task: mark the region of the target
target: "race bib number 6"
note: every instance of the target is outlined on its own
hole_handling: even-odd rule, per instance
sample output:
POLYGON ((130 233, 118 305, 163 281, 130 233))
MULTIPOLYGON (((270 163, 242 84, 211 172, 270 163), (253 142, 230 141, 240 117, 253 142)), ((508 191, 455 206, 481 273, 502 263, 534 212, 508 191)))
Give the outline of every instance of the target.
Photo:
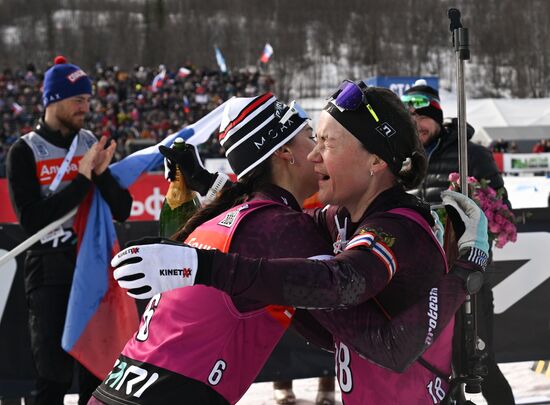
POLYGON ((143 342, 147 340, 149 335, 149 328, 151 320, 157 307, 159 303, 161 298, 161 294, 158 294, 152 297, 143 314, 143 319, 137 334, 136 335, 136 340, 143 342))

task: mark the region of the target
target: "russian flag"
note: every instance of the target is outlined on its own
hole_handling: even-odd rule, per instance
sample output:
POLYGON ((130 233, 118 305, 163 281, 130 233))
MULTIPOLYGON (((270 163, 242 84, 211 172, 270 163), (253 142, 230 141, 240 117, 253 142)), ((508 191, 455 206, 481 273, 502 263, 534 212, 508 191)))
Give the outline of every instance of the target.
POLYGON ((154 78, 151 85, 152 90, 155 91, 163 86, 166 75, 166 70, 163 70, 157 74, 154 78))
POLYGON ((267 63, 273 54, 273 50, 272 46, 268 43, 266 43, 266 44, 261 55, 260 60, 262 63, 267 63))
POLYGON ((178 71, 178 77, 183 78, 187 77, 190 73, 191 75, 191 70, 188 69, 184 67, 180 67, 178 71))
MULTIPOLYGON (((116 285, 110 265, 110 258, 119 251, 119 247, 109 207, 96 189, 80 207, 75 218, 75 228, 79 237, 77 261, 69 301, 62 342, 62 347, 101 380, 110 370, 125 344, 137 329, 139 321, 135 301, 116 285)), ((205 142, 220 125, 224 103, 197 122, 166 138, 157 145, 141 150, 110 166, 111 173, 125 189, 136 181, 140 174, 161 164, 164 158, 157 149, 159 145, 170 146, 176 137, 182 137, 189 143, 195 145, 205 142)))
POLYGON ((183 111, 185 114, 189 114, 190 110, 190 103, 188 97, 184 95, 182 99, 183 107, 183 111))

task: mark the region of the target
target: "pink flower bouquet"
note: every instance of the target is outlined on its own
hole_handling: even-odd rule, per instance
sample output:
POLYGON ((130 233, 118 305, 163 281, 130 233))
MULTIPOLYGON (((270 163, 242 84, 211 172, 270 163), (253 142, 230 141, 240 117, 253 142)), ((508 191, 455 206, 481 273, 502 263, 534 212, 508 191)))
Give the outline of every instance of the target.
MULTIPOLYGON (((488 232, 490 245, 495 240, 495 248, 502 248, 507 242, 515 242, 517 238, 516 220, 514 214, 510 209, 503 201, 504 188, 496 191, 489 186, 489 182, 485 180, 478 181, 475 177, 468 177, 468 185, 470 189, 470 196, 484 212, 488 221, 488 232)), ((459 174, 454 172, 449 175, 449 180, 451 184, 449 188, 456 191, 460 190, 459 183, 459 174)))

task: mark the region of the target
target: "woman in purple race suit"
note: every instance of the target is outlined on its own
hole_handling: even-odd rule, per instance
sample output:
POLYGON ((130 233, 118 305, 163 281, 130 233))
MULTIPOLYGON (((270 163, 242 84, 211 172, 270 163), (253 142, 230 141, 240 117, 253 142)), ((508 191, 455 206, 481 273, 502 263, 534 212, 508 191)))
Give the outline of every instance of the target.
MULTIPOLYGON (((483 215, 471 200, 456 193, 446 193, 443 198, 454 219, 461 218, 464 231, 459 239, 460 255, 448 277, 442 277, 447 271, 445 257, 431 230, 433 220, 426 205, 405 192, 405 187, 414 187, 421 180, 426 168, 426 161, 410 117, 396 96, 388 90, 367 87, 362 83, 345 82, 328 103, 320 117, 317 144, 307 158, 313 163, 319 186, 319 199, 334 205, 315 212, 313 217, 323 236, 334 242, 335 259, 327 260, 291 258, 280 259, 212 250, 197 249, 187 246, 144 244, 123 251, 113 259, 115 277, 130 295, 138 297, 196 284, 215 287, 235 298, 309 309, 314 318, 331 333, 338 381, 346 404, 415 404, 438 403, 445 397, 450 372, 452 315, 464 298, 463 278, 470 270, 483 270, 488 248, 483 215), (164 266, 187 269, 192 276, 186 279, 159 277, 159 269, 164 266)), ((326 346, 327 342, 318 335, 311 339, 326 346)), ((271 225, 263 223, 267 234, 271 225)))
MULTIPOLYGON (((147 307, 140 328, 124 348, 112 371, 94 393, 92 403, 123 404, 235 404, 252 383, 275 346, 292 321, 295 308, 283 306, 267 306, 261 301, 229 296, 212 288, 197 286, 193 288, 176 290, 154 296, 147 307), (135 375, 144 375, 139 382, 134 381, 135 375)), ((239 180, 234 187, 227 189, 213 202, 194 216, 184 229, 180 230, 178 238, 191 245, 214 248, 227 252, 236 252, 253 257, 322 257, 333 252, 330 240, 319 234, 311 217, 303 213, 300 203, 317 190, 317 184, 312 163, 306 159, 315 144, 308 118, 298 106, 289 107, 277 100, 271 92, 257 97, 231 99, 224 110, 219 137, 231 165, 239 180)))

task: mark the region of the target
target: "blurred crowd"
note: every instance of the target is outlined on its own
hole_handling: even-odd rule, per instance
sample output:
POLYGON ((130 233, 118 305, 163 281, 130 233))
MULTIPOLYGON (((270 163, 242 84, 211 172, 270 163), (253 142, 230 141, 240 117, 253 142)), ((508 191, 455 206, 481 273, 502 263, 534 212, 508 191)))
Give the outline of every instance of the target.
MULTIPOLYGON (((168 135, 197 120, 232 96, 253 96, 273 89, 274 82, 271 76, 262 73, 255 68, 226 73, 220 71, 188 66, 172 70, 163 65, 153 68, 138 66, 129 71, 121 70, 116 67, 105 67, 99 64, 87 73, 93 78, 95 90, 86 127, 99 136, 105 135, 117 141, 116 161, 136 150, 156 143, 168 135)), ((9 146, 22 135, 30 131, 43 112, 41 97, 41 88, 44 72, 30 63, 26 68, 17 70, 5 69, 0 72, 0 177, 5 177, 5 160, 9 146)), ((224 154, 215 136, 199 148, 203 157, 220 157, 224 154)), ((492 152, 511 153, 519 152, 516 143, 498 139, 491 146, 492 152)), ((533 153, 550 152, 550 140, 542 140, 533 146, 533 153)))
MULTIPOLYGON (((274 83, 272 78, 255 69, 246 69, 225 74, 218 70, 200 69, 190 66, 171 70, 162 65, 156 68, 137 66, 130 71, 124 71, 114 67, 104 67, 98 64, 88 73, 93 79, 95 91, 92 99, 88 121, 85 127, 99 136, 105 135, 118 141, 115 159, 120 159, 141 147, 156 143, 168 135, 197 120, 232 96, 253 96, 259 93, 272 90, 274 83)), ((4 69, 0 74, 0 177, 5 177, 5 158, 10 145, 22 135, 30 131, 43 112, 41 97, 41 87, 44 73, 31 64, 24 69, 18 70, 4 69)), ((211 137, 210 141, 201 146, 201 154, 205 157, 218 157, 223 155, 216 137, 211 137)))
MULTIPOLYGON (((513 141, 509 142, 502 139, 498 139, 491 144, 491 148, 492 152, 499 153, 515 153, 519 152, 517 143, 513 141)), ((545 153, 550 152, 550 139, 542 139, 532 145, 531 150, 522 150, 526 153, 528 152, 537 153, 545 153)))
POLYGON ((490 148, 492 152, 499 153, 517 153, 518 151, 518 147, 516 143, 517 142, 511 142, 505 141, 501 138, 492 143, 490 148))
POLYGON ((550 139, 542 139, 533 146, 532 151, 534 153, 541 153, 550 152, 550 139))

